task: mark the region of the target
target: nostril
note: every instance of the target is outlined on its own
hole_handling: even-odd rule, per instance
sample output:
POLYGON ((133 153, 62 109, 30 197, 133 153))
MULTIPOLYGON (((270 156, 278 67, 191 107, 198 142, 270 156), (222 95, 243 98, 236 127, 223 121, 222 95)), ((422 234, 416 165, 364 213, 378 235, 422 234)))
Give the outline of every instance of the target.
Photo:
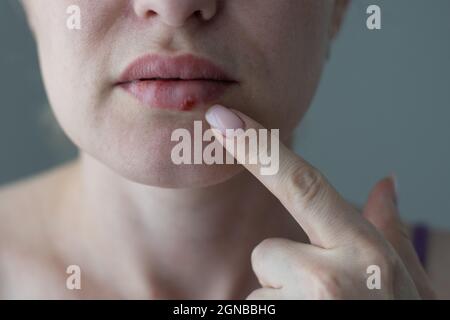
POLYGON ((145 18, 149 18, 155 15, 157 15, 157 13, 155 11, 151 10, 147 10, 145 14, 145 18))
POLYGON ((201 10, 198 10, 194 12, 194 16, 197 18, 203 19, 204 18, 203 14, 201 10))
POLYGON ((211 18, 208 14, 208 13, 202 10, 198 10, 194 12, 193 15, 195 18, 199 18, 198 19, 207 21, 208 20, 211 18))

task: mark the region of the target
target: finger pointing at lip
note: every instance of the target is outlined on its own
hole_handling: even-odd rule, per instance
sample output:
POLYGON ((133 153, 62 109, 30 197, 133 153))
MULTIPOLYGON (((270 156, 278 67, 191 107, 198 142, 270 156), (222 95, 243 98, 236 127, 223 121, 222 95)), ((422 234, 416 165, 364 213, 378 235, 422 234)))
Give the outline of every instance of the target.
MULTIPOLYGON (((225 107, 216 105, 209 109, 206 115, 206 119, 213 129, 218 129, 214 132, 226 149, 230 153, 269 189, 281 202, 305 231, 313 244, 326 248, 330 248, 342 243, 351 241, 356 235, 367 232, 370 227, 362 218, 356 209, 342 198, 334 188, 318 170, 285 146, 277 139, 276 143, 279 143, 279 172, 272 175, 261 174, 261 163, 253 161, 255 148, 257 156, 265 146, 260 143, 250 143, 242 133, 243 131, 264 129, 260 124, 238 111, 229 109, 225 107), (242 129, 241 134, 237 133, 233 136, 228 136, 225 129, 242 129), (235 147, 231 144, 229 140, 234 140, 235 147), (245 153, 235 152, 244 149, 245 153)), ((270 139, 262 139, 268 144, 270 139)))

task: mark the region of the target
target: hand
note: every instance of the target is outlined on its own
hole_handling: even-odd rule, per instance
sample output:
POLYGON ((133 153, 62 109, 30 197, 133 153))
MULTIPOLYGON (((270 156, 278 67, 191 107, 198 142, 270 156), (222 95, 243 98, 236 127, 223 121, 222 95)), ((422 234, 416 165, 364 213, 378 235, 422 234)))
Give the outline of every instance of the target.
MULTIPOLYGON (((434 293, 407 234, 406 229, 399 217, 393 178, 384 179, 375 186, 362 213, 341 197, 335 189, 319 171, 279 142, 279 172, 275 175, 260 175, 260 164, 248 164, 242 156, 234 153, 229 144, 224 143, 224 147, 275 195, 303 229, 310 239, 310 244, 299 243, 286 239, 276 238, 266 239, 254 248, 251 257, 252 267, 262 287, 249 295, 247 299, 433 299, 434 293), (367 280, 370 275, 367 272, 368 266, 379 266, 381 289, 368 289, 367 280)), ((223 135, 224 129, 262 129, 261 125, 238 111, 215 105, 207 112, 207 119, 220 141, 232 139, 247 150, 246 140, 239 136, 232 138, 223 135)))

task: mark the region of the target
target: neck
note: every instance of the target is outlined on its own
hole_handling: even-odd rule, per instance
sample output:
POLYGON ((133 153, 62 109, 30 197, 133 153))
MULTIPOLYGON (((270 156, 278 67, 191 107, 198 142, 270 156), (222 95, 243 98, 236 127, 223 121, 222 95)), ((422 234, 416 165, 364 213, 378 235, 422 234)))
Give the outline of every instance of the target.
MULTIPOLYGON (((292 222, 287 215, 281 216, 280 204, 255 178, 245 171, 226 182, 212 187, 197 189, 165 189, 138 184, 125 179, 88 155, 82 154, 77 164, 81 179, 80 186, 83 232, 90 230, 88 245, 90 251, 101 250, 100 253, 92 253, 99 261, 96 267, 104 273, 107 269, 100 266, 110 266, 111 260, 120 261, 113 269, 116 273, 127 272, 127 283, 134 283, 133 295, 145 294, 155 298, 243 298, 239 292, 249 289, 256 284, 250 266, 251 250, 263 239, 275 236, 286 236, 286 225, 292 222)), ((123 277, 117 273, 117 278, 123 277)))

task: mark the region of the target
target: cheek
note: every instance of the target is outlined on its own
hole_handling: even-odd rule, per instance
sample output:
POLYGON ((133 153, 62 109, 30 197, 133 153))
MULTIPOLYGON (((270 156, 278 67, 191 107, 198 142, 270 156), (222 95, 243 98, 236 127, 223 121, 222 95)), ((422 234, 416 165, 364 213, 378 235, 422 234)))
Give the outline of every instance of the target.
POLYGON ((106 29, 113 24, 113 18, 127 1, 121 1, 53 0, 53 4, 45 7, 38 5, 39 1, 34 1, 30 5, 36 32, 38 49, 43 78, 49 99, 57 117, 63 128, 70 137, 75 138, 87 127, 92 126, 92 122, 95 117, 94 109, 100 107, 110 83, 105 71, 108 67, 107 59, 102 59, 102 53, 107 51, 101 47, 106 45, 102 39, 108 36, 106 29), (67 21, 71 15, 67 13, 67 8, 72 5, 80 6, 81 13, 81 30, 70 30, 67 26, 67 21))
POLYGON ((295 0, 278 1, 264 0, 258 0, 258 6, 255 1, 235 2, 235 18, 242 30, 234 30, 240 35, 238 40, 242 46, 246 47, 245 51, 253 53, 249 64, 246 68, 248 74, 252 75, 252 81, 257 84, 250 96, 257 97, 259 105, 255 106, 253 111, 256 118, 265 125, 287 131, 286 136, 290 133, 307 110, 315 93, 322 70, 328 41, 329 7, 327 1, 295 0), (248 19, 249 15, 255 18, 248 19))
POLYGON ((74 85, 91 80, 95 77, 101 76, 100 68, 107 65, 105 58, 117 35, 113 27, 117 24, 117 17, 128 7, 129 1, 119 0, 115 1, 103 0, 92 1, 86 0, 45 0, 53 3, 49 6, 42 6, 40 1, 34 1, 31 7, 33 24, 36 30, 38 47, 44 73, 50 77, 60 76, 65 78, 74 85), (67 9, 72 6, 79 6, 80 12, 81 30, 72 30, 68 28, 67 23, 74 13, 68 13, 67 9))

